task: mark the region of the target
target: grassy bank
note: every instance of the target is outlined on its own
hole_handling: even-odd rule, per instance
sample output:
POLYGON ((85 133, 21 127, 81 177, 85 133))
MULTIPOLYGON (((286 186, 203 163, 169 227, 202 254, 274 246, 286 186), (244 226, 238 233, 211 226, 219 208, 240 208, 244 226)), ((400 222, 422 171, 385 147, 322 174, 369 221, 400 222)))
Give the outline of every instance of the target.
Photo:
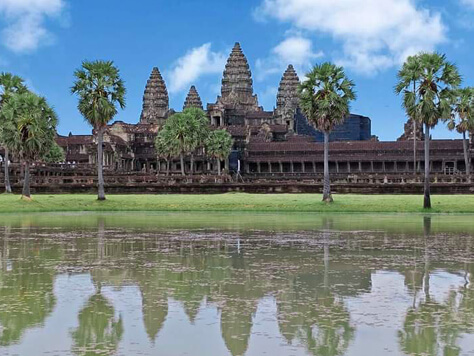
POLYGON ((432 196, 433 209, 427 211, 422 209, 422 197, 410 195, 336 195, 334 203, 329 205, 321 202, 321 196, 312 194, 283 194, 277 195, 231 193, 216 195, 108 195, 107 200, 102 202, 97 201, 94 195, 35 195, 32 201, 21 200, 18 195, 0 195, 0 213, 35 212, 50 212, 61 211, 65 212, 84 211, 214 211, 307 212, 375 213, 421 213, 425 212, 440 213, 474 213, 474 195, 440 196, 432 196))

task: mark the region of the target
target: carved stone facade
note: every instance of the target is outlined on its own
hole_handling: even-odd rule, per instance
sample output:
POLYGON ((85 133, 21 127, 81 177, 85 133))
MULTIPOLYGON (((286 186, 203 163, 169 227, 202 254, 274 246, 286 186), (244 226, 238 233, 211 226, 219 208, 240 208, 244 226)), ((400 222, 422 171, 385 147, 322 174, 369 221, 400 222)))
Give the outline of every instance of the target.
POLYGON ((190 89, 184 103, 183 110, 189 108, 195 107, 196 108, 203 109, 203 105, 200 97, 197 91, 195 86, 193 84, 190 89))
POLYGON ((299 78, 293 66, 290 64, 282 76, 278 90, 275 115, 279 124, 286 124, 289 130, 294 131, 295 129, 295 117, 296 111, 299 106, 298 92, 299 78))
POLYGON ((166 119, 169 115, 169 100, 167 88, 165 83, 159 70, 155 67, 152 72, 146 86, 143 98, 143 108, 139 123, 146 124, 163 124, 166 119))
POLYGON ((416 133, 415 136, 416 141, 420 141, 424 139, 423 126, 423 124, 419 122, 416 122, 416 126, 414 127, 413 119, 410 118, 405 124, 404 127, 404 132, 402 136, 400 136, 398 140, 401 141, 413 140, 414 136, 414 129, 416 129, 416 133))

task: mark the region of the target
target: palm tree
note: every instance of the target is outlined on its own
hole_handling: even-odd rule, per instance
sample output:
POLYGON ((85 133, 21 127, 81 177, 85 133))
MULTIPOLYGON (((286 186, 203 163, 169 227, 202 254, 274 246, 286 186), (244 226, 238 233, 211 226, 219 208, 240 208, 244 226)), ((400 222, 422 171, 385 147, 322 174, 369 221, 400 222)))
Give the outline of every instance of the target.
MULTIPOLYGON (((23 93, 27 91, 27 89, 24 83, 24 80, 18 76, 8 73, 2 72, 0 75, 0 108, 6 103, 13 94, 18 93, 23 93)), ((4 146, 5 153, 4 162, 5 189, 6 193, 12 193, 11 186, 9 176, 9 152, 8 148, 4 146)), ((3 118, 0 117, 0 143, 2 142, 1 137, 1 130, 2 126, 3 118)))
POLYGON ((24 166, 24 172, 23 196, 27 198, 31 198, 30 187, 30 164, 38 160, 43 160, 49 153, 55 142, 57 121, 57 117, 54 111, 47 103, 45 99, 30 92, 25 93, 12 95, 8 102, 2 106, 2 115, 5 119, 5 124, 3 130, 3 139, 6 147, 19 156, 24 166))
POLYGON ((330 188, 329 165, 329 135, 336 125, 341 124, 349 114, 349 107, 350 101, 355 99, 354 83, 346 77, 343 67, 338 66, 327 62, 322 64, 314 66, 311 72, 307 73, 307 78, 300 86, 300 105, 304 114, 314 127, 324 133, 324 178, 323 201, 328 202, 333 202, 330 188))
POLYGON ((103 169, 103 136, 106 126, 118 112, 117 105, 123 110, 125 107, 125 98, 126 90, 123 82, 119 75, 119 71, 114 65, 112 61, 97 61, 90 62, 86 61, 82 63, 82 67, 74 72, 76 80, 70 92, 79 96, 78 109, 88 123, 92 126, 97 137, 97 158, 98 180, 98 200, 105 200, 103 169))
POLYGON ((472 86, 456 90, 456 94, 452 118, 448 123, 448 127, 451 131, 455 129, 463 135, 463 146, 466 171, 466 175, 470 176, 470 162, 468 142, 466 137, 466 133, 470 133, 474 128, 474 89, 472 86), (455 121, 457 117, 458 122, 455 121))
POLYGON ((408 114, 415 118, 424 124, 425 130, 424 146, 425 156, 424 199, 424 208, 427 209, 431 208, 430 188, 430 129, 435 127, 440 120, 449 120, 452 112, 451 107, 454 95, 454 90, 461 84, 461 78, 455 65, 447 61, 445 56, 437 53, 419 53, 415 59, 421 67, 415 82, 415 92, 411 91, 411 87, 400 85, 397 89, 399 93, 403 92, 403 105, 408 114))
POLYGON ((202 109, 193 107, 182 110, 184 115, 190 116, 190 120, 194 121, 196 126, 193 132, 193 135, 190 141, 189 149, 191 156, 191 173, 194 173, 194 152, 199 149, 204 147, 205 143, 210 131, 209 128, 209 120, 206 114, 202 109))
POLYGON ((218 174, 221 175, 221 161, 227 158, 231 151, 233 145, 233 141, 231 135, 225 130, 215 130, 211 131, 206 141, 205 148, 207 154, 211 157, 217 160, 218 174))
MULTIPOLYGON (((399 81, 396 86, 395 90, 397 94, 398 94, 405 90, 411 90, 413 95, 416 95, 416 83, 421 73, 421 67, 420 62, 416 56, 409 56, 397 75, 399 81)), ((413 150, 414 168, 414 172, 418 172, 417 171, 416 136, 417 127, 416 112, 407 112, 408 117, 411 117, 413 124, 413 150)))
POLYGON ((172 139, 167 143, 174 147, 173 151, 176 151, 180 158, 181 172, 183 176, 186 174, 185 170, 184 159, 185 155, 190 154, 192 155, 197 148, 203 144, 204 137, 206 137, 206 130, 208 130, 207 118, 202 110, 194 108, 184 109, 183 113, 176 113, 169 118, 164 126, 163 130, 167 130, 172 139))
POLYGON ((166 162, 166 175, 169 175, 170 166, 170 162, 171 158, 178 154, 179 154, 178 149, 176 142, 172 139, 174 138, 169 126, 165 125, 161 131, 160 130, 155 140, 155 149, 157 153, 157 159, 158 171, 160 166, 160 159, 164 159, 166 162))

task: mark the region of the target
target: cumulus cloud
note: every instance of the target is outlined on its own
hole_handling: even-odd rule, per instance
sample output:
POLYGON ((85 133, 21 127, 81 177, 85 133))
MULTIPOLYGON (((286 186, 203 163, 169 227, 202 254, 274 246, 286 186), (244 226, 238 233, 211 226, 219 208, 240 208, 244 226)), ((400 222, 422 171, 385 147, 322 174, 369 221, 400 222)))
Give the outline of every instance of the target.
POLYGON ((62 13, 65 7, 64 0, 0 0, 0 14, 3 18, 6 25, 2 30, 2 40, 4 45, 11 50, 18 53, 35 51, 39 46, 53 42, 53 35, 45 28, 45 22, 47 18, 58 18, 62 13))
POLYGON ((189 89, 188 87, 202 75, 222 73, 226 63, 227 57, 225 53, 221 52, 213 52, 211 49, 211 43, 206 43, 201 46, 191 49, 182 57, 177 60, 170 72, 170 92, 177 92, 189 89))
POLYGON ((313 60, 323 56, 323 51, 314 52, 313 45, 311 40, 300 35, 296 34, 288 37, 271 50, 271 54, 269 57, 262 59, 258 59, 256 63, 257 73, 257 80, 262 80, 269 75, 274 74, 282 74, 289 64, 293 64, 297 71, 303 71, 310 67, 313 60))
POLYGON ((431 51, 439 44, 445 40, 446 29, 439 14, 417 6, 414 0, 340 0, 336 1, 316 0, 264 0, 254 14, 259 18, 274 18, 280 21, 289 23, 299 30, 330 35, 342 44, 342 52, 338 61, 358 71, 370 74, 402 62, 406 57, 419 51, 431 51))

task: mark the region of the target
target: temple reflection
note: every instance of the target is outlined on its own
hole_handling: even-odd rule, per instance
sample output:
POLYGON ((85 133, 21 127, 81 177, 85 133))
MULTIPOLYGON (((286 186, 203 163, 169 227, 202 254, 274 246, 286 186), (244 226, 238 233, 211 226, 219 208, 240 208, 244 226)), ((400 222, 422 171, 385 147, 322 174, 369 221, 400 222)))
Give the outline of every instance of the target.
POLYGON ((474 287, 472 283, 474 264, 465 257, 472 254, 471 239, 459 237, 455 238, 433 232, 431 218, 419 217, 423 233, 415 236, 407 233, 390 234, 374 231, 355 232, 334 230, 335 221, 326 218, 318 231, 278 234, 266 231, 221 234, 217 232, 171 232, 151 233, 145 230, 129 231, 109 228, 103 219, 97 219, 97 228, 74 233, 61 229, 62 238, 57 239, 58 232, 34 226, 5 228, 0 245, 0 348, 21 343, 25 331, 42 325, 55 308, 54 282, 58 275, 90 275, 94 290, 77 312, 77 326, 70 332, 72 353, 79 355, 112 355, 117 353, 129 327, 110 294, 115 290, 132 287, 139 291, 141 321, 146 338, 158 348, 162 331, 171 325, 175 316, 170 314, 171 302, 179 302, 192 327, 205 309, 216 310, 222 342, 232 356, 241 356, 250 353, 255 319, 261 301, 271 297, 275 302, 275 320, 280 337, 286 344, 303 348, 306 355, 346 355, 358 336, 358 324, 346 302, 373 294, 373 275, 385 271, 403 276, 399 290, 408 297, 403 321, 395 335, 401 351, 408 355, 462 355, 461 341, 463 335, 474 334, 474 287), (446 286, 442 294, 433 285, 433 276, 440 274, 459 279, 461 283, 446 286), (447 258, 446 251, 458 259, 447 258), (110 293, 103 293, 104 288, 111 288, 110 293))

